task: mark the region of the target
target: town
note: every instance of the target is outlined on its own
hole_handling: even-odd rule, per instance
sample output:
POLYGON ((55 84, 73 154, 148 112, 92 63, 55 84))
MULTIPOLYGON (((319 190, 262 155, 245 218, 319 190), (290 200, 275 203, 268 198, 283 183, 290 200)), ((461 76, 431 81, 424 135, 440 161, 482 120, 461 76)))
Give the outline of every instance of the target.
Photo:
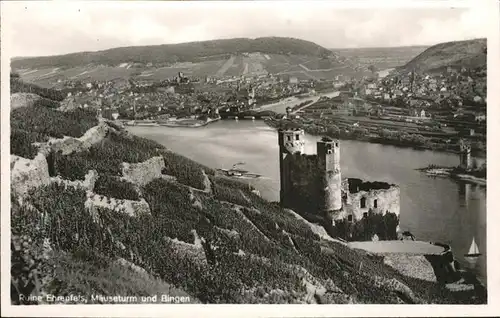
POLYGON ((465 139, 471 144, 472 151, 475 155, 484 156, 486 145, 486 72, 484 68, 449 67, 443 72, 436 74, 413 71, 404 73, 392 72, 383 77, 371 67, 372 74, 358 78, 339 75, 332 79, 321 79, 317 80, 264 72, 239 76, 221 76, 189 77, 180 72, 174 77, 159 81, 133 78, 101 81, 95 80, 58 80, 53 86, 63 94, 62 109, 85 108, 100 110, 104 118, 120 120, 131 125, 153 125, 199 127, 219 119, 265 119, 270 126, 277 127, 286 119, 310 133, 344 139, 351 139, 418 148, 458 152, 460 140, 465 139), (273 110, 272 104, 288 101, 287 115, 273 110))

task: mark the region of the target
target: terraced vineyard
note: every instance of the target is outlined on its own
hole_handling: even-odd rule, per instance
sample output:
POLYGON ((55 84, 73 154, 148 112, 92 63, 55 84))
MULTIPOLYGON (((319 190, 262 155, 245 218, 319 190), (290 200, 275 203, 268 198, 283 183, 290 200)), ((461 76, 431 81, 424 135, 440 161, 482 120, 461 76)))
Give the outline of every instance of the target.
MULTIPOLYGON (((55 293, 76 292, 84 294, 125 292, 134 295, 144 295, 172 290, 205 303, 447 303, 482 301, 472 297, 474 292, 452 293, 439 284, 404 276, 367 253, 352 249, 323 233, 293 212, 263 199, 247 185, 218 175, 212 170, 184 157, 171 152, 155 142, 136 137, 111 124, 104 124, 109 126, 107 135, 86 150, 54 156, 49 160, 50 176, 64 180, 81 180, 84 173, 93 168, 99 174, 94 190, 52 182, 33 189, 21 203, 13 190, 12 229, 12 286, 13 293, 55 293), (123 179, 122 162, 142 164, 154 156, 163 158, 165 166, 161 173, 143 186, 123 179), (129 214, 101 206, 95 209, 89 209, 88 201, 97 194, 109 196, 109 203, 118 199, 143 200, 149 208, 149 213, 129 214), (131 264, 147 275, 135 275, 134 271, 122 270, 117 280, 105 275, 107 269, 128 268, 124 264, 131 264), (90 283, 105 277, 105 289, 90 283), (37 287, 29 284, 36 277, 42 282, 37 287), (87 278, 76 274, 80 268, 87 278)), ((69 134, 80 137, 86 125, 92 125, 90 118, 73 128, 74 114, 50 110, 37 117, 42 111, 19 113, 12 117, 12 127, 27 133, 59 137, 69 134)), ((20 157, 33 152, 30 142, 21 143, 15 138, 10 140, 20 157)), ((31 141, 46 141, 42 138, 31 141)))

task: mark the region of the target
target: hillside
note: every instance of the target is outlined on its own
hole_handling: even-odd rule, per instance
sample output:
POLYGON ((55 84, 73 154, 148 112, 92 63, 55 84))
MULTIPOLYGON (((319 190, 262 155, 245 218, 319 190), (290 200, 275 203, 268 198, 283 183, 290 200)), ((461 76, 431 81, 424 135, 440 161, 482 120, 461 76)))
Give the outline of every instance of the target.
POLYGON ((161 45, 147 46, 123 47, 94 52, 84 52, 55 56, 37 57, 12 60, 12 68, 27 68, 32 69, 50 67, 76 67, 91 64, 117 66, 123 63, 152 63, 156 65, 180 62, 198 62, 210 59, 220 59, 220 57, 228 57, 233 54, 258 52, 268 54, 297 55, 303 55, 319 57, 326 57, 332 55, 330 51, 312 42, 291 38, 269 37, 252 39, 241 38, 161 45))
MULTIPOLYGON (((12 205, 11 218, 12 298, 15 303, 19 294, 92 295, 113 296, 117 295, 142 296, 161 294, 190 297, 190 302, 215 303, 446 303, 481 302, 472 291, 452 292, 436 282, 404 275, 384 262, 383 258, 350 248, 294 213, 262 199, 259 194, 247 185, 218 175, 214 170, 172 152, 155 142, 132 135, 114 123, 96 118, 96 114, 81 109, 65 112, 39 105, 11 109, 11 159, 12 205)), ((103 299, 64 299, 60 302, 101 303, 103 299)))
POLYGON ((405 46, 403 47, 366 48, 331 49, 334 53, 351 60, 364 67, 368 67, 372 65, 378 70, 383 70, 403 66, 419 54, 423 52, 427 47, 423 46, 405 46))
POLYGON ((103 51, 74 53, 65 55, 16 59, 11 61, 12 69, 19 73, 23 81, 34 83, 47 87, 54 87, 67 80, 79 80, 106 81, 118 78, 124 79, 133 78, 139 80, 158 81, 173 77, 182 71, 186 76, 202 78, 209 76, 223 77, 247 75, 251 76, 271 73, 279 75, 294 76, 304 80, 317 79, 332 79, 339 75, 349 77, 363 75, 366 69, 312 42, 289 38, 268 37, 255 39, 233 39, 150 46, 116 48, 103 51))
POLYGON ((486 68, 486 39, 482 38, 483 39, 478 39, 463 41, 457 41, 442 43, 430 47, 407 63, 407 64, 400 68, 401 72, 414 70, 429 72, 436 72, 445 71, 447 67, 452 67, 459 68, 463 66, 467 68, 486 68))

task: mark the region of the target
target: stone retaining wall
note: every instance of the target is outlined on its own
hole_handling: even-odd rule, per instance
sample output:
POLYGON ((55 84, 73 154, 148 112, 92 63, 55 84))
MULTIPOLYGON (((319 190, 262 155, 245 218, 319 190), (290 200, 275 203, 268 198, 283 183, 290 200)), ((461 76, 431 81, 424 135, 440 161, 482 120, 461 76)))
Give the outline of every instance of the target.
POLYGON ((14 155, 11 155, 11 190, 13 193, 22 197, 27 194, 29 190, 45 185, 50 183, 49 169, 46 157, 41 153, 40 153, 32 160, 14 155))
POLYGON ((147 161, 139 163, 122 163, 122 171, 123 179, 138 185, 142 186, 147 184, 153 180, 162 177, 162 171, 165 167, 164 157, 159 156, 148 159, 147 161))
POLYGON ((100 122, 99 125, 95 126, 91 128, 81 137, 77 138, 65 136, 65 137, 58 139, 51 139, 47 142, 45 147, 42 146, 47 155, 50 150, 56 152, 61 151, 63 155, 68 155, 74 152, 81 152, 86 150, 90 148, 91 146, 100 142, 105 138, 110 128, 105 122, 100 122))
POLYGON ((87 197, 87 201, 84 203, 91 213, 98 208, 106 208, 115 211, 115 212, 128 214, 129 216, 136 217, 143 214, 152 214, 148 203, 143 199, 139 201, 121 199, 109 198, 92 192, 88 192, 87 197))

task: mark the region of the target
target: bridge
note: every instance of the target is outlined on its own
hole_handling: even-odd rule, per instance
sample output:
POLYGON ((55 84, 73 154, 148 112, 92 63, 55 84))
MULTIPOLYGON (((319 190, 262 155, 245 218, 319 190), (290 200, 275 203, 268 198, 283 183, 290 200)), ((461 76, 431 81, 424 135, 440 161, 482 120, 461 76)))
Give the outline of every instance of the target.
POLYGON ((349 242, 347 245, 352 248, 359 249, 375 254, 395 254, 418 255, 441 255, 450 250, 446 245, 436 244, 430 242, 405 240, 394 240, 392 241, 371 241, 349 242))

